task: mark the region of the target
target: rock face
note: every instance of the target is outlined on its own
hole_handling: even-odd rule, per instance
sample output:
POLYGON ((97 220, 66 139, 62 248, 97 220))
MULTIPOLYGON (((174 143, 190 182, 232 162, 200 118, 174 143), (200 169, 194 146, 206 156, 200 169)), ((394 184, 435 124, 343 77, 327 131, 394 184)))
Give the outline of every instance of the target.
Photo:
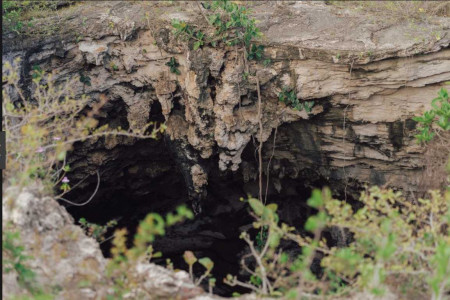
MULTIPOLYGON (((29 255, 33 257, 30 266, 36 273, 39 285, 53 285, 67 288, 61 296, 73 294, 77 283, 82 280, 88 280, 93 282, 100 281, 102 273, 105 267, 105 261, 95 240, 86 237, 81 229, 73 224, 73 218, 55 201, 48 197, 38 198, 36 191, 29 190, 21 192, 10 189, 4 193, 2 205, 3 221, 3 229, 7 224, 20 233, 21 239, 29 255)), ((21 289, 17 281, 15 272, 3 274, 3 298, 7 298, 20 293, 21 289)), ((84 297, 88 297, 89 290, 83 289, 76 292, 84 297)))
MULTIPOLYGON (((119 2, 100 6, 94 3, 62 10, 66 23, 59 35, 39 39, 27 38, 20 43, 5 41, 3 60, 21 57, 24 75, 37 63, 42 69, 54 71, 56 80, 60 82, 81 72, 91 79, 91 87, 81 83, 73 87, 78 94, 86 93, 95 100, 103 92, 110 100, 110 111, 104 117, 110 123, 120 118, 128 127, 139 128, 149 121, 152 107, 158 106, 161 121, 166 121, 168 136, 179 155, 177 160, 186 182, 190 199, 204 199, 205 161, 213 159, 221 171, 238 171, 242 162, 242 152, 252 143, 266 142, 273 133, 275 128, 279 128, 273 153, 267 143, 263 152, 265 166, 272 155, 271 176, 281 179, 285 176, 302 179, 314 185, 313 177, 342 191, 342 185, 353 187, 363 184, 384 184, 418 193, 415 180, 423 165, 421 159, 422 151, 411 138, 416 124, 410 119, 429 107, 430 101, 444 81, 450 79, 449 18, 435 17, 420 24, 421 31, 407 22, 396 24, 381 24, 366 15, 349 10, 338 9, 321 3, 255 4, 252 8, 264 35, 265 56, 273 62, 265 67, 255 61, 245 66, 241 48, 205 48, 194 51, 183 42, 176 40, 171 32, 170 20, 176 18, 204 24, 198 8, 191 4, 183 8, 176 4, 119 2), (296 111, 279 102, 277 96, 284 86, 294 89, 301 100, 315 100, 315 106, 311 114, 296 111), (181 75, 172 74, 165 64, 172 56, 179 62, 181 75), (257 104, 256 77, 261 87, 261 107, 257 104), (257 75, 245 80, 241 74, 245 72, 257 75), (73 37, 73 28, 81 31, 78 37, 73 37), (202 179, 192 179, 197 173, 202 179)), ((102 146, 108 150, 121 145, 133 145, 135 140, 121 140, 102 146)), ((98 165, 112 160, 111 155, 95 153, 86 155, 96 164, 94 155, 100 155, 98 165)), ((22 80, 25 85, 30 79, 26 75, 22 80)), ((84 177, 82 170, 77 176, 84 177)))
MULTIPOLYGON (((26 263, 36 274, 37 284, 48 293, 50 288, 59 287, 55 299, 105 299, 106 295, 110 294, 113 287, 111 280, 106 275, 105 270, 107 263, 100 250, 99 245, 93 238, 87 237, 81 228, 73 224, 73 218, 52 197, 39 197, 39 188, 29 188, 23 191, 19 191, 12 189, 5 191, 2 206, 4 230, 20 231, 21 240, 20 244, 25 248, 26 254, 31 257, 26 263), (79 286, 84 282, 85 287, 79 286)), ((136 278, 140 278, 140 282, 137 287, 124 297, 130 299, 165 299, 181 297, 185 299, 200 296, 204 292, 191 282, 187 273, 182 271, 175 273, 156 265, 143 262, 137 264, 134 269, 127 270, 129 274, 134 273, 136 278)), ((6 299, 25 293, 18 283, 15 271, 2 274, 2 298, 6 299)), ((203 297, 204 300, 212 297, 203 297)))
MULTIPOLYGON (((138 204, 132 199, 141 199, 139 209, 144 214, 150 210, 164 211, 190 199, 197 213, 232 213, 243 208, 230 199, 258 193, 258 164, 254 154, 262 142, 264 181, 268 196, 285 200, 284 220, 297 220, 306 209, 294 198, 307 193, 309 188, 327 185, 343 197, 354 196, 364 184, 387 185, 414 194, 427 189, 417 181, 424 167, 423 150, 413 139, 416 124, 411 118, 428 109, 439 88, 450 78, 450 19, 446 17, 429 17, 416 24, 406 21, 386 23, 362 12, 338 8, 318 2, 296 2, 284 4, 259 2, 252 4, 252 13, 265 37, 258 42, 265 46, 264 56, 272 61, 268 66, 256 61, 244 62, 242 49, 230 47, 192 49, 192 45, 176 39, 172 33, 171 19, 180 19, 207 27, 206 23, 195 3, 139 2, 90 2, 60 10, 60 29, 57 34, 19 39, 13 35, 3 36, 3 61, 21 57, 21 84, 30 86, 32 65, 38 65, 44 70, 53 71, 56 81, 62 83, 69 78, 82 75, 90 78, 90 86, 80 82, 72 87, 77 95, 86 94, 96 101, 102 93, 110 100, 103 108, 99 123, 121 128, 141 128, 149 121, 165 122, 168 128, 160 141, 143 141, 122 137, 92 140, 76 145, 69 159, 72 170, 71 180, 77 181, 89 176, 70 199, 82 202, 96 184, 95 170, 100 170, 102 183, 93 204, 98 203, 105 214, 114 201, 120 201, 129 207, 138 204), (314 101, 313 112, 297 111, 280 102, 277 97, 284 87, 294 90, 300 100, 314 101), (166 63, 174 57, 179 64, 180 75, 171 73, 166 63), (209 197, 222 200, 220 205, 213 205, 209 197), (257 99, 260 85, 261 101, 257 99)), ((97 260, 98 267, 103 269, 104 261, 97 260)), ((69 223, 65 216, 60 222, 69 223)))

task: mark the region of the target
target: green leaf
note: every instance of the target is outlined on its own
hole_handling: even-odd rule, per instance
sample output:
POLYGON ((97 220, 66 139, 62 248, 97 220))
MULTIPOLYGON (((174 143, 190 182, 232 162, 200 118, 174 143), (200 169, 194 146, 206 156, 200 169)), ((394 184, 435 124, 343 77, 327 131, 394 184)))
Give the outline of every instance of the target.
POLYGON ((202 42, 198 41, 196 42, 195 42, 193 46, 193 50, 196 50, 201 46, 202 42))
POLYGON ((256 286, 260 286, 262 283, 262 281, 260 277, 253 275, 251 275, 250 280, 251 283, 256 286))
POLYGON ((208 280, 208 282, 209 286, 214 287, 216 283, 216 278, 212 277, 208 280))
POLYGON ((274 212, 276 212, 278 207, 279 206, 275 203, 270 203, 272 204, 269 204, 265 207, 267 208, 274 212))
POLYGON ((198 262, 203 266, 206 268, 207 272, 209 272, 213 269, 214 265, 213 261, 209 258, 208 257, 204 257, 198 260, 198 262))
POLYGON ((316 217, 314 216, 310 217, 309 217, 306 222, 304 227, 305 229, 306 230, 311 232, 315 231, 318 227, 318 222, 316 217))
POLYGON ((284 253, 281 253, 280 259, 280 263, 285 264, 289 261, 289 257, 288 254, 284 253))
POLYGON ((197 262, 197 259, 192 251, 185 251, 183 257, 186 263, 191 266, 192 265, 196 262, 197 262))
POLYGON ((277 232, 271 232, 269 235, 268 243, 271 248, 277 248, 280 243, 281 238, 281 234, 277 232))
POLYGON ((247 201, 249 201, 250 206, 253 210, 258 216, 262 216, 264 211, 264 206, 259 200, 254 198, 251 198, 247 201))
POLYGON ((443 88, 442 87, 438 93, 440 97, 444 100, 448 100, 448 91, 445 89, 443 88))
POLYGON ((66 151, 61 151, 63 152, 58 153, 57 159, 60 161, 63 161, 65 159, 66 155, 66 151))
POLYGON ((322 191, 318 189, 314 189, 311 196, 307 201, 307 204, 312 207, 317 209, 323 206, 322 191))
POLYGON ((304 102, 304 105, 303 105, 306 112, 309 113, 311 112, 312 108, 314 105, 314 101, 308 101, 304 102))
POLYGON ((327 216, 326 215, 324 212, 319 212, 317 215, 309 217, 306 222, 304 228, 308 231, 313 232, 316 230, 325 226, 327 216))
POLYGON ((152 257, 154 258, 158 258, 162 257, 162 252, 155 252, 157 253, 153 253, 152 257))
POLYGON ((413 117, 412 119, 417 122, 423 122, 424 120, 425 119, 419 116, 415 116, 417 117, 413 117))

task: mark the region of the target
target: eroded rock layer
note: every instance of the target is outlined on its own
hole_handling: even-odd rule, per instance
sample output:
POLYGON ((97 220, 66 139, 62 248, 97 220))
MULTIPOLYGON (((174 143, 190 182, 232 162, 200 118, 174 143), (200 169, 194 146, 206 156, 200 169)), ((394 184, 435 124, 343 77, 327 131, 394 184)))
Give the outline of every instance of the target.
MULTIPOLYGON (((253 16, 259 20, 264 37, 260 42, 265 45, 265 57, 272 60, 266 67, 260 62, 244 63, 242 49, 231 47, 193 49, 191 44, 173 37, 170 21, 175 18, 208 27, 196 4, 106 2, 70 7, 60 11, 63 25, 57 34, 41 38, 32 37, 17 41, 4 37, 3 61, 22 57, 22 84, 29 84, 31 66, 38 65, 44 70, 53 71, 58 82, 80 75, 90 78, 90 86, 78 80, 72 87, 78 95, 88 94, 95 102, 102 93, 109 99, 102 117, 104 123, 125 128, 141 128, 150 120, 166 121, 167 128, 164 146, 171 150, 172 156, 154 161, 148 158, 157 154, 133 138, 118 138, 88 142, 77 146, 71 161, 74 179, 80 179, 102 168, 102 181, 108 184, 109 191, 115 191, 117 179, 129 174, 147 174, 136 182, 134 190, 145 192, 145 184, 171 168, 176 168, 182 175, 189 199, 199 202, 206 197, 211 160, 222 171, 242 172, 244 178, 256 180, 256 171, 248 166, 250 162, 242 162, 242 154, 246 147, 264 142, 264 171, 272 176, 271 189, 280 192, 283 178, 301 178, 305 185, 312 185, 319 180, 337 190, 355 190, 363 184, 389 185, 413 193, 419 192, 417 177, 423 166, 421 148, 412 140, 416 124, 411 118, 428 108, 436 92, 450 76, 449 18, 437 17, 421 21, 421 30, 407 22, 384 24, 350 10, 339 9, 320 3, 297 2, 280 5, 273 3, 253 3, 253 16), (310 115, 293 109, 278 101, 278 93, 285 87, 294 89, 300 100, 311 100, 316 103, 310 115), (179 62, 180 75, 172 74, 166 64, 172 56, 179 62), (135 146, 143 151, 118 159, 125 148, 131 149, 135 146), (257 80, 261 88, 261 106, 257 96, 257 80), (266 141, 276 133, 275 144, 266 141)), ((85 187, 95 183, 87 179, 85 187)))

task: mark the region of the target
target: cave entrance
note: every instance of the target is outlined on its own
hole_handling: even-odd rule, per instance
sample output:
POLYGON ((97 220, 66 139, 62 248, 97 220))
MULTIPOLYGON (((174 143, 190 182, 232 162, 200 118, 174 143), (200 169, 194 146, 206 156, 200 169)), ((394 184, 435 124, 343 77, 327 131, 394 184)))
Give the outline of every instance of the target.
MULTIPOLYGON (((151 212, 158 213, 164 216, 183 204, 191 206, 185 175, 178 161, 177 147, 168 137, 162 136, 158 139, 133 140, 119 137, 116 141, 103 138, 76 144, 67 159, 72 171, 68 173, 71 186, 80 183, 64 197, 75 203, 83 203, 94 194, 93 198, 88 204, 81 206, 64 204, 77 223, 83 218, 90 223, 103 225, 112 220, 116 220, 118 224, 104 235, 105 240, 99 243, 104 257, 110 257, 111 242, 115 229, 126 228, 128 232, 128 247, 132 246, 133 237, 140 222, 151 212), (96 172, 100 175, 100 184, 96 192, 98 182, 96 172)), ((239 260, 245 249, 245 244, 239 237, 240 232, 253 221, 244 204, 238 200, 246 196, 240 176, 230 173, 223 174, 218 171, 217 158, 211 159, 211 174, 206 199, 201 200, 203 211, 192 220, 167 228, 165 236, 158 238, 153 245, 154 249, 163 253, 163 257, 151 259, 153 263, 166 266, 167 258, 171 260, 175 269, 183 269, 187 271, 188 267, 183 258, 183 253, 188 250, 193 252, 198 258, 209 257, 214 261, 213 275, 218 281, 214 293, 228 297, 235 291, 243 293, 247 290, 226 286, 222 279, 228 274, 238 274, 240 269, 239 260)), ((99 126, 107 124, 111 127, 128 128, 126 107, 120 99, 103 108, 105 117, 99 117, 99 126)), ((151 108, 150 120, 159 122, 163 121, 160 103, 155 101, 151 108)), ((203 273, 202 266, 197 266, 194 270, 197 279, 203 273)), ((207 291, 207 282, 203 286, 207 291)))
MULTIPOLYGON (((69 193, 69 200, 80 203, 91 196, 97 184, 96 176, 91 174, 98 170, 101 178, 100 187, 91 202, 87 205, 78 207, 68 205, 67 209, 76 221, 84 217, 88 222, 103 225, 114 219, 118 221, 118 225, 106 234, 106 238, 112 237, 114 229, 127 228, 129 235, 129 247, 139 222, 150 212, 155 212, 164 216, 182 204, 190 205, 186 180, 177 162, 175 150, 169 139, 163 137, 157 140, 152 139, 135 141, 131 144, 121 143, 111 148, 103 138, 91 144, 80 143, 76 145, 69 158, 72 169, 70 182, 76 182, 84 179, 83 184, 69 193)), ((250 194, 256 196, 258 192, 256 149, 250 142, 242 154, 242 168, 235 172, 221 172, 218 168, 218 157, 213 157, 203 163, 208 172, 207 196, 202 201, 202 212, 190 220, 167 229, 165 236, 158 238, 153 245, 154 250, 163 252, 163 257, 151 259, 153 263, 166 266, 169 258, 175 269, 187 270, 188 266, 183 259, 183 253, 188 250, 194 252, 197 258, 208 257, 215 262, 212 274, 216 279, 214 293, 223 296, 231 296, 233 292, 245 293, 250 291, 222 283, 227 274, 236 275, 245 280, 248 275, 243 273, 240 264, 241 257, 249 252, 244 241, 239 238, 241 232, 248 231, 254 238, 257 233, 252 227, 253 219, 249 212, 248 205, 240 200, 250 194)), ((284 188, 279 192, 269 178, 268 203, 278 203, 280 220, 301 229, 304 222, 313 211, 305 204, 311 192, 300 178, 289 178, 278 179, 284 188)), ((99 244, 104 255, 109 258, 112 238, 99 244)), ((204 270, 200 265, 194 268, 196 278, 200 277, 204 270)), ((159 115, 160 107, 152 107, 152 112, 159 115)), ((207 290, 207 280, 202 286, 207 290)), ((326 185, 324 181, 316 186, 326 185)))
MULTIPOLYGON (((85 178, 90 166, 81 167, 86 161, 91 162, 101 155, 108 157, 98 168, 101 179, 100 187, 89 205, 79 206, 66 205, 67 210, 74 218, 77 223, 82 217, 91 223, 102 225, 113 219, 119 223, 105 235, 106 240, 99 245, 105 257, 110 257, 111 239, 115 229, 126 228, 129 234, 128 247, 132 247, 132 239, 140 222, 148 213, 155 212, 163 216, 173 211, 180 205, 184 204, 190 206, 187 187, 182 173, 176 163, 172 147, 168 146, 169 141, 162 138, 158 140, 143 140, 129 146, 117 146, 117 149, 105 150, 101 140, 90 146, 88 153, 82 148, 86 145, 76 145, 71 164, 73 168, 71 182, 77 182, 85 178)), ((153 244, 153 248, 164 255, 160 258, 153 258, 152 262, 163 266, 167 266, 167 258, 171 261, 174 268, 188 271, 188 267, 183 258, 183 253, 188 250, 194 252, 197 258, 208 257, 215 262, 212 274, 217 280, 214 293, 224 296, 231 296, 233 292, 245 293, 247 290, 225 285, 223 281, 227 274, 238 275, 240 270, 240 257, 246 253, 245 243, 239 237, 241 232, 251 227, 253 219, 248 212, 248 205, 238 200, 242 197, 246 197, 246 190, 243 185, 241 176, 231 173, 220 173, 217 168, 210 177, 206 198, 202 200, 202 212, 192 219, 168 228, 164 236, 158 238, 153 244)), ((82 186, 69 193, 67 199, 77 203, 83 202, 91 196, 97 185, 96 175, 90 175, 84 181, 82 186)), ((204 271, 201 266, 195 266, 194 271, 196 278, 200 277, 204 271)), ((207 281, 202 285, 207 291, 207 281)))

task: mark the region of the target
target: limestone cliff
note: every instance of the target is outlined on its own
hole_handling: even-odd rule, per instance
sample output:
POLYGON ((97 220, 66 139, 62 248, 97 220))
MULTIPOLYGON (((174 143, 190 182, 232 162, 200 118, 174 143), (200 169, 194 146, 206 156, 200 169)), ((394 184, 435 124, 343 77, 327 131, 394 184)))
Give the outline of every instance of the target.
MULTIPOLYGON (((57 33, 47 37, 13 38, 4 37, 3 61, 22 56, 22 83, 27 85, 31 66, 40 65, 42 69, 55 72, 55 79, 60 82, 81 72, 91 78, 91 87, 80 83, 73 87, 79 94, 86 93, 95 100, 101 92, 109 97, 111 116, 104 115, 108 123, 120 118, 129 126, 142 127, 150 118, 152 105, 159 101, 161 115, 168 126, 167 133, 178 149, 180 167, 192 198, 201 198, 207 183, 208 172, 202 162, 213 159, 221 171, 239 171, 243 152, 252 140, 266 142, 278 127, 270 176, 280 179, 286 176, 293 178, 302 177, 307 183, 318 177, 332 185, 353 183, 386 184, 417 193, 416 178, 422 167, 422 151, 411 138, 416 124, 411 118, 429 107, 430 101, 444 81, 450 79, 449 18, 435 17, 422 26, 422 30, 406 22, 398 24, 383 24, 349 10, 340 10, 322 3, 292 3, 288 5, 254 4, 252 8, 264 35, 265 55, 273 61, 268 67, 253 61, 249 66, 249 74, 256 74, 261 84, 263 133, 259 132, 255 76, 246 81, 242 76, 245 67, 240 54, 241 48, 205 48, 194 51, 186 43, 176 40, 171 33, 170 19, 176 18, 206 26, 195 4, 143 3, 111 2, 74 6, 61 11, 60 21, 64 24, 57 33), (279 102, 277 96, 284 86, 294 88, 299 98, 313 100, 316 104, 311 115, 296 111, 279 102), (181 75, 171 74, 165 63, 174 56, 180 64, 181 75)), ((108 142, 87 154, 89 168, 115 158, 119 154, 111 150, 119 144, 128 145, 135 143, 129 139, 108 142)), ((264 153, 266 165, 273 146, 266 143, 264 153)), ((85 163, 80 162, 73 167, 85 167, 85 163)))
MULTIPOLYGON (((269 180, 268 195, 282 197, 297 196, 304 187, 330 185, 337 194, 354 196, 363 184, 385 185, 401 189, 408 193, 417 193, 428 187, 418 184, 424 165, 424 151, 413 139, 416 124, 411 118, 427 110, 438 89, 450 78, 450 19, 446 17, 432 17, 415 22, 383 22, 368 14, 348 9, 339 9, 321 2, 293 2, 287 3, 257 2, 250 5, 264 36, 259 42, 265 46, 265 57, 272 61, 267 65, 252 60, 247 66, 242 58, 242 49, 231 47, 193 49, 191 44, 176 39, 172 33, 171 19, 178 18, 206 28, 207 24, 195 3, 143 2, 90 2, 61 9, 57 15, 41 21, 43 34, 17 36, 13 33, 3 33, 3 61, 21 57, 21 82, 25 88, 30 85, 32 65, 38 65, 44 70, 54 72, 54 79, 62 84, 69 78, 82 75, 90 78, 90 86, 80 81, 72 87, 78 95, 86 94, 96 101, 102 93, 109 99, 99 118, 101 124, 125 128, 140 128, 149 121, 166 122, 166 136, 158 141, 143 141, 122 137, 92 140, 77 144, 69 159, 72 169, 71 180, 79 180, 100 170, 103 183, 94 202, 102 203, 105 214, 114 201, 124 201, 131 207, 135 198, 170 199, 165 201, 143 201, 140 205, 162 211, 186 200, 186 196, 193 201, 197 213, 201 212, 203 200, 215 193, 226 199, 237 198, 242 194, 233 189, 239 184, 244 192, 257 193, 257 163, 254 150, 263 142, 263 171, 269 180), (300 100, 314 100, 315 105, 311 113, 295 111, 277 99, 284 86, 294 89, 300 100), (172 74, 166 64, 172 56, 179 62, 180 75, 172 74), (261 108, 258 104, 256 77, 261 88, 261 108), (53 26, 51 31, 45 30, 46 26, 53 26), (223 187, 227 179, 231 186, 223 187), (245 77, 246 72, 256 76, 245 77)), ((74 200, 90 193, 97 180, 93 176, 81 184, 74 200)), ((235 208, 224 201, 215 211, 231 213, 235 208)))

